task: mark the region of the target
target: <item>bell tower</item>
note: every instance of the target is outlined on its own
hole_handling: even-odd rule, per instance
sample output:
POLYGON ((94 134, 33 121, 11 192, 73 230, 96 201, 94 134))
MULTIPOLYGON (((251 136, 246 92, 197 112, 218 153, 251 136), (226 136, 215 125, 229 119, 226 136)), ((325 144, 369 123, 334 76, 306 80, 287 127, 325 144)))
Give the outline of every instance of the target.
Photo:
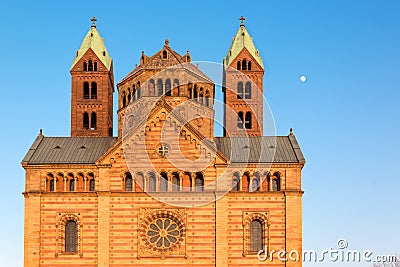
POLYGON ((96 18, 91 18, 92 24, 90 29, 83 40, 80 48, 77 52, 70 71, 72 80, 71 101, 71 137, 82 136, 112 136, 113 132, 113 101, 114 83, 112 59, 109 55, 102 38, 96 28, 96 18))
POLYGON ((262 59, 252 40, 244 24, 245 19, 242 15, 240 26, 223 61, 224 70, 223 73, 223 88, 225 108, 224 116, 224 136, 263 136, 263 83, 264 67, 262 59))

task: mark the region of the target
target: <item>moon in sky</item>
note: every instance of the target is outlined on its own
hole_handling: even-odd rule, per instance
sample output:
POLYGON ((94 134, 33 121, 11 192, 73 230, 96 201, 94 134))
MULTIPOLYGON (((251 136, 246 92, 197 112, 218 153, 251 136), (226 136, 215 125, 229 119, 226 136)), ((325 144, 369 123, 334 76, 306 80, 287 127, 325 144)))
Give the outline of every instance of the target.
POLYGON ((304 83, 305 82, 307 81, 307 77, 305 75, 301 75, 299 79, 300 79, 300 81, 304 83))

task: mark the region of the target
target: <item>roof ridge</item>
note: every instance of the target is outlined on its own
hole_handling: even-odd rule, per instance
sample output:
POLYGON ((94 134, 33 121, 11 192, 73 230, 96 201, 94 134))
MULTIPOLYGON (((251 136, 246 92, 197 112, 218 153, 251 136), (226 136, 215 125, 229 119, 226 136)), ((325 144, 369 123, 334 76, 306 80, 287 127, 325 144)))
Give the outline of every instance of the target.
POLYGON ((300 164, 301 163, 305 163, 305 159, 303 154, 302 153, 299 145, 297 141, 297 140, 292 132, 287 136, 289 140, 296 157, 300 164))

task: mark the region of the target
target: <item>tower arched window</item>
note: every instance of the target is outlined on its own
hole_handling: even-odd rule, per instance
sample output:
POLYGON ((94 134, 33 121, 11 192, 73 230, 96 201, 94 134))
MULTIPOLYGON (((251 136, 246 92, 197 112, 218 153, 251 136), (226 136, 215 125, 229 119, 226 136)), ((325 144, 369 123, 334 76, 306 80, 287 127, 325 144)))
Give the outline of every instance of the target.
POLYGON ((181 92, 180 91, 179 80, 178 79, 174 79, 174 85, 173 83, 174 88, 177 88, 177 96, 180 96, 181 92))
POLYGON ((232 180, 232 191, 236 191, 234 192, 240 191, 240 185, 239 180, 240 182, 240 177, 238 173, 234 173, 232 180))
POLYGON ((175 192, 180 191, 180 178, 178 173, 173 173, 172 180, 172 191, 174 191, 175 192))
POLYGON ((157 88, 158 96, 162 96, 164 94, 163 87, 163 83, 161 79, 158 79, 157 84, 157 88))
POLYGON ((243 82, 238 82, 237 91, 237 99, 243 99, 243 82))
POLYGON ((241 70, 241 63, 239 60, 237 63, 237 70, 241 70))
POLYGON ((163 58, 166 59, 167 57, 167 52, 165 49, 163 52, 163 58))
POLYGON ((256 219, 250 223, 250 242, 249 251, 252 252, 258 252, 263 249, 263 225, 261 221, 256 219))
POLYGON ((148 92, 149 96, 155 96, 155 84, 153 79, 151 79, 148 85, 148 92))
POLYGON ((83 71, 87 71, 88 70, 87 66, 87 62, 85 62, 87 61, 83 62, 83 71))
POLYGON ((130 104, 131 98, 131 91, 129 87, 128 89, 128 93, 127 97, 128 105, 130 104))
POLYGON ((160 182, 160 191, 163 192, 167 192, 168 190, 168 178, 167 173, 163 172, 161 173, 160 182))
POLYGON ((156 177, 154 173, 152 171, 149 175, 149 183, 148 190, 151 192, 155 192, 156 190, 156 177))
POLYGON ((91 130, 95 130, 97 126, 97 116, 95 112, 92 112, 91 117, 91 130))
POLYGON ((248 70, 251 70, 252 68, 252 63, 250 60, 248 63, 248 70))
POLYGON ((204 96, 202 93, 200 93, 199 97, 199 101, 202 105, 203 104, 204 96))
POLYGON ((84 82, 83 85, 83 98, 85 99, 89 99, 89 84, 88 82, 84 82))
POLYGON ((243 129, 243 120, 244 122, 243 112, 238 112, 237 124, 237 128, 239 129, 243 129))
POLYGON ((94 71, 97 71, 97 62, 95 60, 94 65, 94 71))
POLYGON ((198 88, 196 84, 194 86, 194 93, 193 91, 194 95, 195 96, 193 96, 196 101, 198 101, 198 88))
POLYGON ((272 185, 272 191, 280 191, 281 189, 281 181, 279 173, 276 173, 274 174, 275 178, 271 179, 272 185))
POLYGON ((138 100, 141 96, 141 88, 139 87, 136 92, 137 96, 137 98, 138 100))
POLYGON ((210 94, 208 90, 206 91, 205 100, 205 105, 209 107, 210 105, 210 100, 209 102, 210 94))
POLYGON ((195 191, 204 191, 204 181, 203 174, 201 172, 197 172, 196 174, 195 181, 195 191))
POLYGON ((189 97, 189 98, 193 98, 193 90, 192 85, 189 81, 188 85, 189 97))
POLYGON ((89 114, 86 112, 84 112, 83 115, 83 128, 87 130, 89 129, 89 114))
POLYGON ((73 220, 68 220, 65 226, 65 252, 76 253, 77 251, 77 247, 78 231, 76 222, 73 220))
POLYGON ((245 119, 245 128, 247 129, 251 129, 252 127, 252 117, 251 112, 246 112, 245 119))
POLYGON ((69 187, 69 191, 73 192, 74 190, 75 192, 75 182, 74 178, 71 178, 70 180, 69 187))
POLYGON ((122 105, 122 107, 125 107, 126 105, 126 94, 124 90, 123 94, 122 105))
POLYGON ((259 191, 260 181, 260 175, 257 173, 255 173, 253 179, 252 178, 251 190, 252 192, 257 191, 259 191))
POLYGON ((135 89, 134 88, 133 86, 132 93, 132 101, 136 101, 136 93, 137 93, 135 89))
POLYGON ((95 179, 93 178, 91 178, 89 182, 89 191, 95 191, 95 179))
POLYGON ((251 99, 252 95, 251 97, 252 93, 251 82, 246 82, 245 87, 245 98, 247 99, 251 99))
POLYGON ((54 192, 55 190, 55 181, 53 177, 51 177, 49 183, 50 183, 49 186, 49 190, 50 192, 54 192))
POLYGON ((171 83, 170 79, 167 79, 165 85, 165 95, 167 96, 171 96, 171 83))
POLYGON ((133 182, 131 173, 127 172, 125 175, 125 191, 132 191, 132 188, 133 182))
POLYGON ((97 84, 96 82, 92 82, 91 87, 91 99, 97 99, 97 84))
POLYGON ((242 70, 247 70, 247 62, 245 58, 242 62, 242 70))
POLYGON ((88 62, 88 71, 93 71, 93 62, 94 61, 90 60, 88 62))

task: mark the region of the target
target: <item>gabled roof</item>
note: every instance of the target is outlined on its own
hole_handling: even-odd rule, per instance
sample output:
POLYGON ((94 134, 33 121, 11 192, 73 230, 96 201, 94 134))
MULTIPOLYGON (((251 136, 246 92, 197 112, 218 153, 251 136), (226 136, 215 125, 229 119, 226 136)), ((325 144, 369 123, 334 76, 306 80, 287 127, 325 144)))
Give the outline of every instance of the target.
POLYGON ((99 33, 95 25, 92 25, 90 29, 83 40, 80 48, 77 52, 77 54, 75 58, 71 67, 71 70, 90 48, 91 49, 94 50, 93 51, 100 60, 106 67, 109 71, 111 69, 112 59, 109 55, 109 54, 104 43, 104 40, 99 33))
POLYGON ((223 60, 225 65, 228 67, 245 47, 254 58, 260 66, 264 69, 264 66, 261 58, 253 42, 252 38, 249 34, 244 24, 242 23, 239 28, 235 36, 232 41, 231 45, 226 56, 223 60))
POLYGON ((44 137, 43 135, 39 135, 34 142, 22 161, 22 165, 58 164, 94 164, 100 156, 104 154, 107 150, 117 142, 117 138, 113 137, 44 137))
POLYGON ((272 136, 250 137, 215 137, 214 140, 219 151, 221 151, 225 156, 231 160, 231 163, 305 163, 305 160, 294 135, 290 134, 289 136, 272 136))
MULTIPOLYGON (((143 50, 142 55, 145 59, 145 63, 135 67, 135 69, 133 70, 124 77, 121 80, 121 81, 117 83, 120 84, 127 80, 138 73, 143 70, 160 70, 168 68, 174 66, 182 65, 186 66, 191 63, 189 63, 183 59, 188 55, 190 59, 189 51, 183 56, 182 56, 170 47, 168 39, 166 39, 163 48, 155 53, 150 57, 145 55, 143 50), (156 64, 159 63, 163 63, 163 60, 160 60, 160 55, 161 55, 163 51, 168 51, 172 56, 173 57, 176 64, 171 66, 164 66, 161 64, 156 64)), ((166 62, 171 63, 171 60, 166 62)))

